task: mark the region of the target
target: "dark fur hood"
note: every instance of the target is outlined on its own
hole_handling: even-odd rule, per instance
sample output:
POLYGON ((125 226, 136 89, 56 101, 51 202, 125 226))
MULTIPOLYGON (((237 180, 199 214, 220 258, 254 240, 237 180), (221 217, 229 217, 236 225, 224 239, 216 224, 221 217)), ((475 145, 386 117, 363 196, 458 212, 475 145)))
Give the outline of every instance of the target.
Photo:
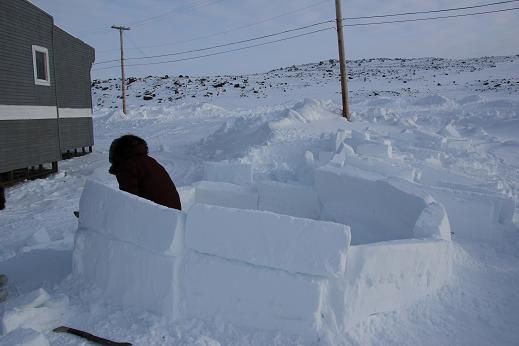
POLYGON ((120 163, 130 158, 137 156, 144 155, 148 155, 148 148, 147 144, 145 140, 137 136, 133 135, 125 135, 121 137, 116 139, 112 143, 110 147, 109 154, 109 160, 112 165, 109 171, 112 174, 114 174, 117 167, 120 163))

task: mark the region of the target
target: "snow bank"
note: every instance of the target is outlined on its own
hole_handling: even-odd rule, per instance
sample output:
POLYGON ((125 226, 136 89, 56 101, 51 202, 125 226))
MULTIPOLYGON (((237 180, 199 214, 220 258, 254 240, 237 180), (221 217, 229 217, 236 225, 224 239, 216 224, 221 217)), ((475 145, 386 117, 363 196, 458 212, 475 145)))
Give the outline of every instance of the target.
POLYGON ((331 277, 337 277, 344 273, 347 250, 350 242, 350 234, 348 226, 327 222, 322 222, 261 211, 233 209, 203 205, 196 205, 189 210, 186 226, 186 247, 201 253, 261 266, 284 270, 293 273, 300 273, 331 277))

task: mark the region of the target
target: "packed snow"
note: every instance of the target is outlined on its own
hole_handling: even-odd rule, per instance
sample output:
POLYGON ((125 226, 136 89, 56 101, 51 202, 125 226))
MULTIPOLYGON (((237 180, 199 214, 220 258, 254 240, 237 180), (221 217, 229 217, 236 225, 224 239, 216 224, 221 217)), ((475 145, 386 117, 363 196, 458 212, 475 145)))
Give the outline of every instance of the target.
POLYGON ((93 81, 95 152, 60 163, 60 174, 7 188, 7 209, 1 212, 0 272, 9 275, 9 300, 2 304, 0 344, 75 345, 79 341, 74 336, 53 333, 51 329, 64 324, 112 339, 142 345, 292 345, 315 344, 354 345, 519 344, 519 292, 519 235, 518 231, 519 157, 519 56, 454 60, 433 58, 413 59, 367 59, 349 62, 352 122, 341 119, 337 60, 332 60, 243 76, 170 76, 131 78, 128 90, 130 110, 126 116, 117 109, 119 86, 116 80, 93 81), (118 191, 116 179, 108 173, 108 148, 114 137, 131 132, 148 140, 151 155, 164 165, 179 188, 184 210, 181 214, 118 191), (80 222, 71 214, 81 208, 80 222), (115 202, 105 206, 92 200, 115 202))

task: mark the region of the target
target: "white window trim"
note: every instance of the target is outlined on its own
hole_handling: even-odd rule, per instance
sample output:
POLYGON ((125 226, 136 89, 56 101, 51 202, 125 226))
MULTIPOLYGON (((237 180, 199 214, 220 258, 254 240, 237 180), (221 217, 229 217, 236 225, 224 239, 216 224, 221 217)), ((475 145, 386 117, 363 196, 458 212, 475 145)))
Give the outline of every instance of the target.
POLYGON ((35 45, 32 45, 33 64, 34 76, 35 84, 37 85, 46 86, 50 86, 50 76, 49 59, 49 55, 48 50, 47 48, 35 45), (38 79, 37 71, 36 58, 36 52, 41 52, 45 54, 46 70, 46 75, 47 79, 46 80, 38 79))

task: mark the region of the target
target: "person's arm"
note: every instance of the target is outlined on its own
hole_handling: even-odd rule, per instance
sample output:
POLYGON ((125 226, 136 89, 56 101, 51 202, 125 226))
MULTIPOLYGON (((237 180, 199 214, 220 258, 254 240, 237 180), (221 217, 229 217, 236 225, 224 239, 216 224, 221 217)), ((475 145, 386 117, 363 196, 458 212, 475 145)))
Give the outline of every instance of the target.
POLYGON ((117 167, 116 177, 119 184, 119 189, 130 193, 135 195, 139 195, 138 172, 137 168, 135 164, 132 160, 128 160, 124 162, 117 167))

